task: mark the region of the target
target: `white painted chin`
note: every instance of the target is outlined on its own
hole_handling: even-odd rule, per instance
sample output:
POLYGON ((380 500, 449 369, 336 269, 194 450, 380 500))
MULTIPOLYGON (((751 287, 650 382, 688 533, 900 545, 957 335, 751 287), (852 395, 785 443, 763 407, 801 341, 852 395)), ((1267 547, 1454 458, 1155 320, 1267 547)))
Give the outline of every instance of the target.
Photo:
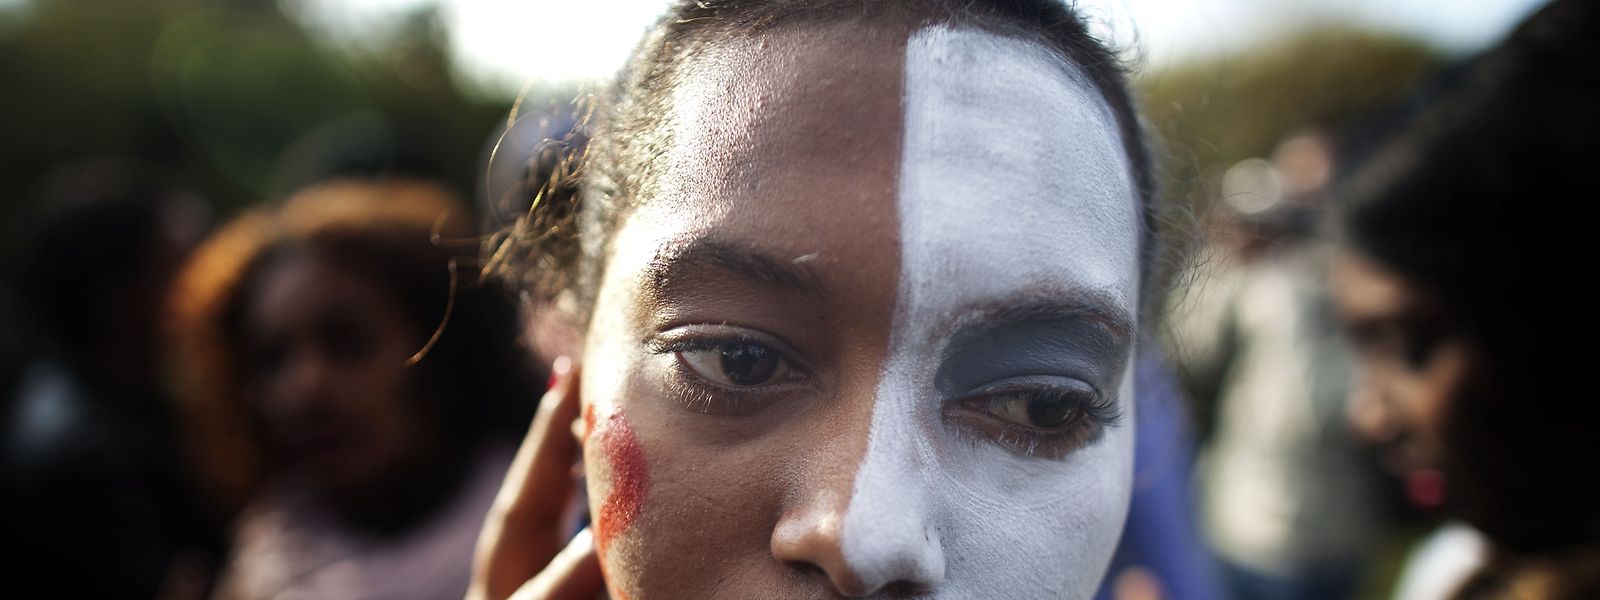
POLYGON ((948 340, 936 338, 939 327, 976 306, 1003 303, 1036 289, 1077 290, 1111 299, 1129 314, 1137 314, 1139 208, 1115 120, 1100 93, 1078 69, 1039 45, 974 30, 931 27, 912 34, 906 48, 903 155, 898 204, 903 255, 890 354, 874 406, 867 453, 858 471, 844 525, 844 557, 870 590, 899 581, 928 589, 939 598, 1088 598, 1094 593, 1115 548, 1130 499, 1133 451, 1132 364, 1126 366, 1119 393, 1126 418, 1094 443, 1061 460, 1021 456, 985 442, 963 443, 941 422, 933 375, 948 340))

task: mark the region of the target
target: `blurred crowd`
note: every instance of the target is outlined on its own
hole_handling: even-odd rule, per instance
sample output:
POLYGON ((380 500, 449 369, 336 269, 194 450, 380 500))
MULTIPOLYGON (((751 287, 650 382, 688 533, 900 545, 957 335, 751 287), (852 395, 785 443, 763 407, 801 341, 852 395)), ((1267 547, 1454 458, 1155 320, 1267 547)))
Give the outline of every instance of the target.
MULTIPOLYGON (((7 243, 0 286, 0 515, 10 589, 46 590, 49 597, 184 598, 453 598, 466 591, 477 534, 550 374, 518 290, 486 274, 484 247, 546 187, 554 147, 581 145, 570 110, 515 113, 507 126, 472 124, 452 151, 484 158, 464 167, 394 159, 443 152, 396 136, 376 160, 361 135, 341 146, 337 127, 317 134, 335 150, 296 159, 296 176, 220 189, 164 159, 93 146, 5 182, 7 243)), ((1600 137, 1600 23, 1592 7, 1564 1, 1537 13, 1494 48, 1423 70, 1395 96, 1280 129, 1259 153, 1197 168, 1175 189, 1190 196, 1198 243, 1138 377, 1139 426, 1134 506, 1102 598, 1284 599, 1501 597, 1562 598, 1600 594, 1597 410, 1583 391, 1582 240, 1599 169, 1587 164, 1600 137)))

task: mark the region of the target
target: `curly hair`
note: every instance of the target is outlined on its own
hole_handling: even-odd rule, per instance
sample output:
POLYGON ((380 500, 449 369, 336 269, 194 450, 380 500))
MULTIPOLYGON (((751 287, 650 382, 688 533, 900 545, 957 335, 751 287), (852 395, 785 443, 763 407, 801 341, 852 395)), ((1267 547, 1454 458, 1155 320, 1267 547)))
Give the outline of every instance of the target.
POLYGON ((275 469, 240 397, 248 359, 243 350, 243 316, 252 299, 256 279, 278 256, 295 249, 315 249, 319 255, 368 276, 399 302, 422 339, 429 340, 406 365, 427 373, 425 391, 443 403, 447 433, 468 442, 487 436, 514 435, 528 424, 541 375, 521 338, 522 325, 514 302, 497 281, 475 278, 471 269, 458 269, 459 264, 477 259, 468 219, 451 193, 437 185, 411 180, 338 180, 302 190, 278 207, 253 210, 224 226, 196 252, 177 279, 169 297, 166 328, 188 458, 219 510, 227 515, 240 508, 275 469))

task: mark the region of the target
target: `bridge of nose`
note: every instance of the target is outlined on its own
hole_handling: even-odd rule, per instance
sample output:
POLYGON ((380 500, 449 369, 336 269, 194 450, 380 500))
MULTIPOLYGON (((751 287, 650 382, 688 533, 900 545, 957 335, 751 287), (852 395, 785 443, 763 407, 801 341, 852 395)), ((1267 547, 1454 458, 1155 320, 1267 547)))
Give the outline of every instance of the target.
POLYGON ((924 476, 931 464, 917 438, 925 427, 918 410, 906 410, 907 397, 919 392, 905 387, 903 378, 890 378, 886 361, 879 360, 872 369, 862 369, 840 386, 840 398, 812 434, 818 436, 817 455, 806 457, 772 536, 773 557, 799 567, 821 570, 840 594, 863 595, 890 588, 931 589, 944 577, 944 557, 933 504, 924 476), (905 414, 884 415, 883 410, 905 414))

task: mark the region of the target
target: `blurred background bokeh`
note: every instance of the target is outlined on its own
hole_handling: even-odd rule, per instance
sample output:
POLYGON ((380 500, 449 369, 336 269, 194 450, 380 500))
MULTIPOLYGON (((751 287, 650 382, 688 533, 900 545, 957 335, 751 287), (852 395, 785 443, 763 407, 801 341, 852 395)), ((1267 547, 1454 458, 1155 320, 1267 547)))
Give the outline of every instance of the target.
MULTIPOLYGON (((132 156, 180 177, 223 216, 256 199, 281 195, 331 172, 401 170, 429 174, 469 191, 478 182, 486 143, 525 83, 533 101, 566 100, 581 82, 603 80, 623 59, 661 6, 652 0, 520 3, 407 0, 132 0, 124 2, 0 0, 0 75, 6 83, 0 106, 7 116, 0 145, 0 218, 13 223, 24 211, 22 195, 50 167, 88 156, 132 156)), ((1539 3, 1529 0, 1466 3, 1207 0, 1203 2, 1099 2, 1078 3, 1142 64, 1140 82, 1151 121, 1166 134, 1171 180, 1185 189, 1210 167, 1266 154, 1285 133, 1306 125, 1343 125, 1406 95, 1430 69, 1488 44, 1539 3)))
MULTIPOLYGON (((131 396, 110 420, 144 425, 70 429, 73 437, 134 435, 146 455, 115 472, 134 488, 159 479, 167 487, 127 506, 123 522, 152 523, 160 548, 106 549, 158 557, 153 565, 127 565, 127 589, 188 598, 213 585, 230 509, 215 507, 184 473, 165 397, 174 385, 156 340, 164 286, 208 232, 252 208, 333 178, 400 176, 431 181, 465 202, 470 222, 487 224, 455 241, 470 243, 515 216, 519 207, 500 205, 526 177, 530 157, 545 139, 562 138, 575 122, 574 100, 607 78, 662 7, 658 0, 483 2, 472 0, 0 0, 0 266, 0 383, 4 388, 9 468, 31 487, 40 467, 11 464, 27 435, 76 418, 30 407, 16 390, 38 384, 40 362, 63 365, 62 383, 128 382, 98 397, 131 396), (110 302, 121 311, 90 323, 142 322, 139 331, 63 331, 61 324, 107 309, 110 302), (148 356, 113 374, 97 356, 148 356), (78 208, 129 205, 126 214, 78 208), (67 307, 60 297, 99 299, 67 307)), ((1537 0, 1419 1, 1100 0, 1080 3, 1102 33, 1132 57, 1146 119, 1158 133, 1164 190, 1181 208, 1168 215, 1196 240, 1193 264, 1173 265, 1187 283, 1173 300, 1166 344, 1187 402, 1175 417, 1193 432, 1195 463, 1196 526, 1215 554, 1218 580, 1241 597, 1388 597, 1407 548, 1436 523, 1408 507, 1406 490, 1380 475, 1367 451, 1342 435, 1346 366, 1326 300, 1316 220, 1324 189, 1469 57, 1491 44, 1541 4, 1537 0), (1206 507, 1249 504, 1217 491, 1275 499, 1289 532, 1305 533, 1301 515, 1318 501, 1345 509, 1325 537, 1274 534, 1206 507), (1301 374, 1266 398, 1244 385, 1253 369, 1301 374), (1304 405, 1297 417, 1229 416, 1260 402, 1304 405), (1284 309, 1261 322, 1236 323, 1221 316, 1260 301, 1284 309), (1250 596, 1239 587, 1281 585, 1320 592, 1250 596), (1239 355, 1239 340, 1254 336, 1270 357, 1239 355), (1291 481, 1271 481, 1276 473, 1312 473, 1291 481), (1316 426, 1289 432, 1302 417, 1316 426)), ((95 462, 102 450, 40 450, 52 460, 95 462)))

